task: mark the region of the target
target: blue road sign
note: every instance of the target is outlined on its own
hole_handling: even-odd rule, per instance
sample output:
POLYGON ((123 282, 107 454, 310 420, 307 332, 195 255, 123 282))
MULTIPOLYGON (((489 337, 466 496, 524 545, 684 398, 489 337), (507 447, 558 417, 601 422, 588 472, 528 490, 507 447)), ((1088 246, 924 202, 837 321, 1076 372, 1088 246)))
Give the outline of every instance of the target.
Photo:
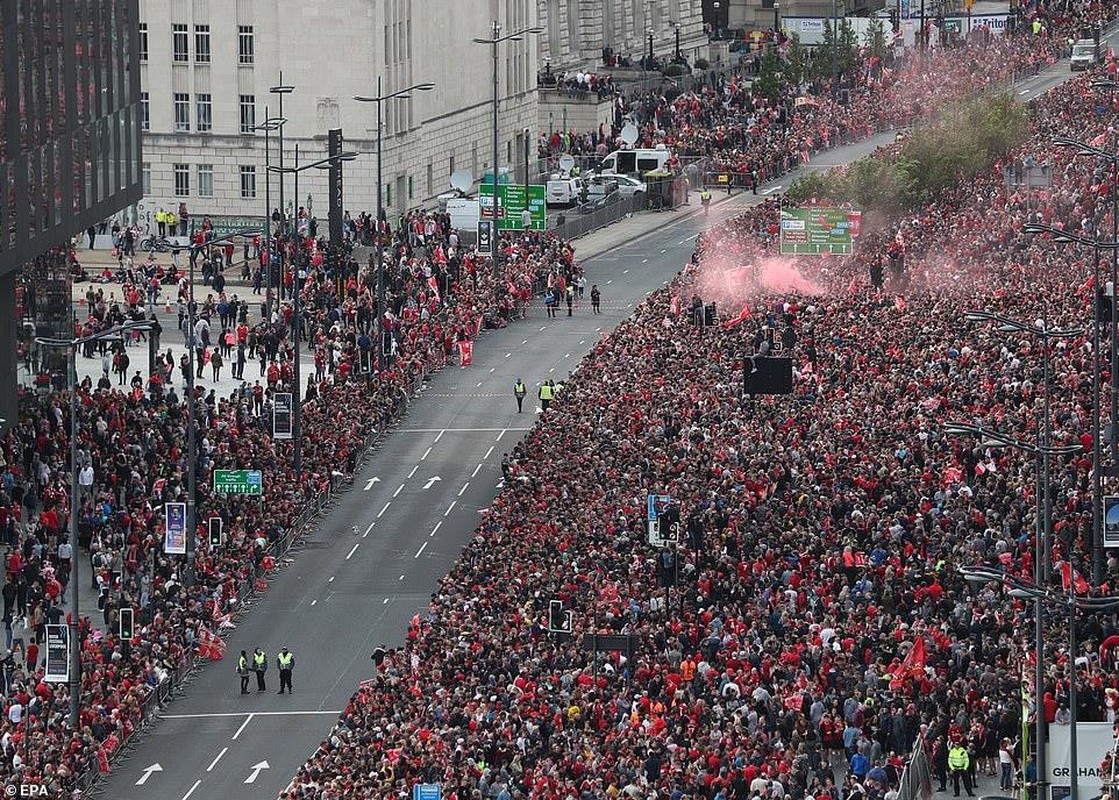
POLYGON ((441 796, 441 784, 436 784, 425 783, 423 784, 415 784, 413 788, 413 800, 440 800, 441 796))

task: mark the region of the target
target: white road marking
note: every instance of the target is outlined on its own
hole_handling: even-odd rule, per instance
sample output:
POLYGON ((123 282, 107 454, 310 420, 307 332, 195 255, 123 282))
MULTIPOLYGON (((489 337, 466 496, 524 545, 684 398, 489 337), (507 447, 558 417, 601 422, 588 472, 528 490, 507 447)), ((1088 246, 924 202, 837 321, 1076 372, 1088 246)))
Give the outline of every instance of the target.
POLYGON ((492 374, 496 369, 494 366, 493 368, 491 368, 489 372, 492 374))
POLYGON ((423 542, 413 558, 418 559, 422 553, 426 548, 428 542, 423 542))
POLYGON ((441 519, 434 527, 432 531, 428 537, 434 537, 436 533, 439 529, 443 523, 441 519))
POLYGON ((549 370, 550 373, 554 373, 556 371, 554 367, 549 370))
POLYGON ((412 468, 408 476, 408 478, 412 478, 418 469, 418 465, 417 465, 412 468))
POLYGON ((608 280, 606 283, 606 285, 608 285, 612 284, 612 280, 608 280))
MULTIPOLYGON (((528 431, 533 428, 527 427, 517 427, 499 428, 494 427, 490 428, 451 428, 443 429, 448 432, 469 433, 479 432, 512 431, 528 431)), ((430 433, 438 431, 442 429, 426 429, 421 428, 415 429, 408 429, 398 429, 396 433, 430 433)))
POLYGON ((505 356, 505 358, 507 358, 511 357, 511 353, 507 353, 505 356))
POLYGON ((528 342, 527 338, 526 340, 522 340, 522 345, 527 344, 527 340, 528 342))
POLYGON ((223 747, 222 749, 206 769, 207 772, 211 772, 214 768, 218 762, 225 754, 228 750, 228 747, 223 747))
POLYGON ((571 354, 569 353, 565 353, 564 357, 565 359, 570 358, 571 354))
POLYGON ((201 784, 201 779, 198 779, 183 797, 182 800, 189 800, 189 799, 201 784))
POLYGON ((362 538, 366 538, 376 524, 376 521, 372 521, 365 531, 362 538))
POLYGON ((222 718, 245 716, 260 716, 264 717, 277 716, 340 715, 342 710, 290 710, 288 711, 231 712, 193 713, 167 714, 161 715, 161 719, 199 719, 222 718))
MULTIPOLYGON (((648 262, 648 259, 646 258, 642 260, 642 262, 643 264, 648 262)), ((628 271, 629 270, 625 271, 628 272, 628 271)))
POLYGON ((349 560, 354 554, 360 545, 360 542, 355 543, 353 547, 347 556, 345 560, 349 560))
POLYGON ((482 463, 479 463, 472 472, 471 477, 476 477, 477 474, 481 469, 483 465, 482 463))
POLYGON ((492 453, 495 447, 491 445, 484 456, 482 460, 485 461, 492 453))
POLYGON ((384 506, 378 514, 377 516, 378 520, 385 512, 390 505, 392 501, 388 501, 384 506))
POLYGON ((393 494, 393 498, 397 497, 401 491, 405 488, 405 484, 401 484, 398 488, 393 494))
POLYGON ((443 435, 446 431, 446 429, 442 429, 439 433, 435 438, 434 442, 437 443, 439 442, 443 435))
POLYGON ((424 454, 421 457, 420 461, 426 460, 427 457, 430 453, 432 449, 431 447, 428 447, 424 454))
POLYGON ((403 581, 405 577, 405 575, 403 574, 401 574, 398 579, 398 581, 403 581))
POLYGON ((580 340, 579 344, 582 345, 585 343, 585 340, 580 340))
POLYGON ((444 514, 444 517, 447 517, 452 510, 456 504, 457 501, 452 501, 450 505, 444 514))
POLYGON ((466 490, 469 485, 469 481, 467 481, 460 490, 457 496, 461 497, 466 490))
POLYGON ((507 429, 501 429, 500 433, 498 435, 495 440, 495 442, 499 442, 505 433, 507 429))
POLYGON ((388 604, 389 600, 387 597, 383 599, 383 604, 388 604))
POLYGON ((317 600, 312 600, 310 604, 312 607, 316 605, 317 604, 317 600))
POLYGON ((483 384, 482 382, 478 382, 476 385, 476 388, 480 388, 483 384))
POLYGON ((238 739, 240 735, 252 720, 256 714, 250 713, 232 737, 234 741, 238 739))
POLYGON ((328 583, 330 583, 334 582, 335 578, 335 576, 331 576, 328 580, 328 583))
POLYGON ((546 326, 541 326, 539 329, 540 332, 543 332, 546 328, 546 326))
POLYGON ((629 270, 627 269, 623 271, 623 274, 628 274, 629 270))

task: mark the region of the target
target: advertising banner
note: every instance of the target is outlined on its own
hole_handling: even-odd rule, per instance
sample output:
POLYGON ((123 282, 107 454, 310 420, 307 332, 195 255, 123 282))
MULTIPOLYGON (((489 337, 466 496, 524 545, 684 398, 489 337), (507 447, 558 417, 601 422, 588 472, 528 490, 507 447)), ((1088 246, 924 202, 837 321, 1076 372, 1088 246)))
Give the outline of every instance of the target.
POLYGON ((181 502, 173 502, 164 504, 165 530, 164 553, 169 554, 186 554, 186 504, 181 502))

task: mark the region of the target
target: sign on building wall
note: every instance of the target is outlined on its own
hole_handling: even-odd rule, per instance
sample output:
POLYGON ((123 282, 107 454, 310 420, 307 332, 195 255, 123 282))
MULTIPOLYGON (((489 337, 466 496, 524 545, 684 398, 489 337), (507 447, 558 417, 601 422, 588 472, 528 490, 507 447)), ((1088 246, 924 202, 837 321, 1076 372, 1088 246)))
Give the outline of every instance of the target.
MULTIPOLYGON (((328 178, 329 208, 329 236, 331 244, 341 245, 343 237, 343 169, 341 161, 336 161, 330 165, 328 178)), ((329 156, 333 157, 341 154, 343 138, 341 128, 328 130, 328 138, 329 156)))

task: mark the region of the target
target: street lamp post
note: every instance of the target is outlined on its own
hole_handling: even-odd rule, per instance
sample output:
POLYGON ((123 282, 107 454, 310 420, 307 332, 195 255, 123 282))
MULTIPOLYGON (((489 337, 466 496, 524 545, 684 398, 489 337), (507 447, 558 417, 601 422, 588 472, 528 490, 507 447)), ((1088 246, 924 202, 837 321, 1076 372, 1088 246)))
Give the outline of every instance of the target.
POLYGON ((431 91, 434 87, 434 83, 428 82, 416 84, 384 96, 382 88, 382 78, 378 75, 376 96, 353 96, 355 101, 366 103, 375 103, 377 107, 377 128, 376 132, 377 152, 377 197, 375 231, 377 298, 376 329, 377 341, 378 369, 383 369, 385 352, 384 343, 383 318, 386 311, 386 293, 383 250, 383 232, 382 225, 384 213, 383 207, 382 162, 383 113, 382 106, 386 100, 410 97, 413 91, 431 91))
MULTIPOLYGON (((1068 612, 1069 680, 1069 699, 1070 721, 1069 752, 1070 800, 1078 800, 1079 792, 1078 759, 1076 729, 1077 720, 1076 665, 1077 640, 1076 631, 1076 611, 1101 612, 1112 612, 1119 607, 1119 596, 1077 597, 1072 572, 1071 561, 1069 561, 1070 573, 1066 593, 1062 595, 1003 571, 983 566, 963 567, 958 571, 968 582, 983 583, 997 583, 1007 586, 1014 595, 1033 599, 1035 603, 1035 615, 1041 618, 1037 612, 1046 603, 1062 608, 1068 612)), ((1038 696, 1036 715, 1040 718, 1044 717, 1041 701, 1040 682, 1036 688, 1038 696)), ((1036 654, 1038 675, 1043 677, 1044 671, 1041 666, 1042 655, 1040 649, 1036 654)), ((1038 725, 1038 752, 1042 750, 1042 728, 1038 725)), ((1039 761, 1038 772, 1038 784, 1042 786, 1043 778, 1039 761)))
POLYGON ((254 131, 262 130, 265 134, 265 212, 262 232, 262 243, 270 260, 272 249, 271 245, 270 200, 270 146, 269 135, 272 130, 281 130, 286 120, 282 117, 271 118, 268 114, 268 107, 265 106, 265 121, 253 127, 254 131))
MULTIPOLYGON (((279 194, 280 214, 281 218, 280 227, 277 237, 277 247, 279 259, 276 281, 277 300, 282 295, 284 270, 284 242, 287 217, 285 203, 285 183, 282 171, 284 167, 284 145, 283 128, 282 125, 279 129, 278 157, 280 172, 279 194)), ((279 84, 271 87, 268 92, 279 95, 279 117, 284 118, 283 101, 284 95, 293 93, 295 86, 283 84, 283 72, 279 70, 279 84)))
POLYGON ((75 731, 80 725, 81 666, 80 619, 80 582, 79 575, 81 559, 77 537, 79 512, 78 423, 77 378, 76 368, 78 348, 90 342, 121 338, 135 330, 150 330, 150 324, 144 322, 121 325, 87 336, 68 339, 38 337, 34 340, 39 346, 61 348, 69 350, 68 380, 70 423, 70 507, 69 534, 72 551, 69 584, 72 588, 69 628, 70 692, 70 720, 75 731))
MULTIPOLYGON (((1045 748, 1046 724, 1043 703, 1045 674, 1044 665, 1044 646, 1043 599, 1035 596, 1034 609, 1035 705, 1035 762, 1037 787, 1044 786, 1046 770, 1045 748)), ((1023 442, 996 431, 967 423, 949 422, 944 428, 949 435, 977 436, 988 446, 1015 448, 1032 454, 1036 457, 1054 455, 1070 455, 1080 450, 1079 445, 1053 447, 1023 442)), ((1039 519, 1036 525, 1036 534, 1039 556, 1035 565, 1035 579, 1042 583, 1041 552, 1043 548, 1041 531, 1048 522, 1042 523, 1040 517, 1044 514, 1047 518, 1051 511, 1047 502, 1043 504, 1039 495, 1035 514, 1039 519)), ((1044 797, 1044 792, 1039 791, 1036 797, 1040 800, 1044 797)), ((1045 485, 1044 490, 1048 496, 1049 487, 1045 485)))
MULTIPOLYGON (((301 256, 297 255, 293 268, 295 272, 293 279, 293 298, 292 333, 294 341, 294 354, 293 377, 294 382, 292 427, 293 449, 293 468, 298 478, 301 473, 301 379, 300 360, 301 320, 300 297, 301 291, 300 276, 301 256)), ((299 193, 298 180, 300 172, 315 168, 327 168, 338 162, 354 160, 359 154, 352 151, 345 152, 303 165, 299 164, 298 144, 295 150, 295 165, 291 167, 269 167, 271 171, 279 173, 283 184, 283 175, 289 173, 294 174, 296 205, 295 227, 298 239, 298 201, 299 193)))
MULTIPOLYGON (((1119 255, 1119 236, 1114 235, 1110 242, 1083 236, 1041 223, 1029 223, 1022 229, 1027 233, 1034 234, 1043 233, 1051 235, 1055 243, 1076 244, 1094 248, 1093 281, 1094 285, 1092 310, 1093 344, 1093 451, 1092 455, 1093 471, 1092 560, 1092 582, 1097 585, 1102 581, 1104 553, 1102 508, 1103 500, 1102 478, 1105 472, 1113 476, 1119 474, 1119 439, 1115 438, 1119 430, 1119 410, 1115 409, 1119 401, 1119 385, 1115 384, 1119 371, 1119 343, 1116 339, 1119 328, 1115 298, 1116 276, 1116 259, 1119 255), (1103 401, 1100 354, 1101 340, 1096 300, 1100 286, 1100 253, 1110 249, 1112 256, 1112 293, 1110 318, 1111 334, 1111 410, 1112 429, 1110 465, 1106 468, 1102 466, 1102 435, 1101 414, 1103 401)), ((1059 146, 1077 147, 1080 153, 1108 157, 1107 152, 1062 137, 1054 140, 1059 146)), ((1119 210, 1119 197, 1113 192, 1113 221, 1119 210)))
POLYGON ((493 232, 491 240, 492 252, 492 267, 495 278, 500 274, 500 245, 498 233, 498 227, 499 173, 498 167, 499 159, 499 93, 498 44, 508 41, 521 41, 526 34, 540 34, 544 29, 537 27, 523 28, 502 36, 500 21, 494 20, 492 24, 492 38, 473 38, 474 43, 490 45, 492 49, 492 80, 493 84, 492 107, 492 138, 493 154, 492 173, 493 195, 493 232))
POLYGON ((775 42, 778 34, 780 30, 779 2, 775 0, 773 7, 774 13, 774 22, 775 42))

